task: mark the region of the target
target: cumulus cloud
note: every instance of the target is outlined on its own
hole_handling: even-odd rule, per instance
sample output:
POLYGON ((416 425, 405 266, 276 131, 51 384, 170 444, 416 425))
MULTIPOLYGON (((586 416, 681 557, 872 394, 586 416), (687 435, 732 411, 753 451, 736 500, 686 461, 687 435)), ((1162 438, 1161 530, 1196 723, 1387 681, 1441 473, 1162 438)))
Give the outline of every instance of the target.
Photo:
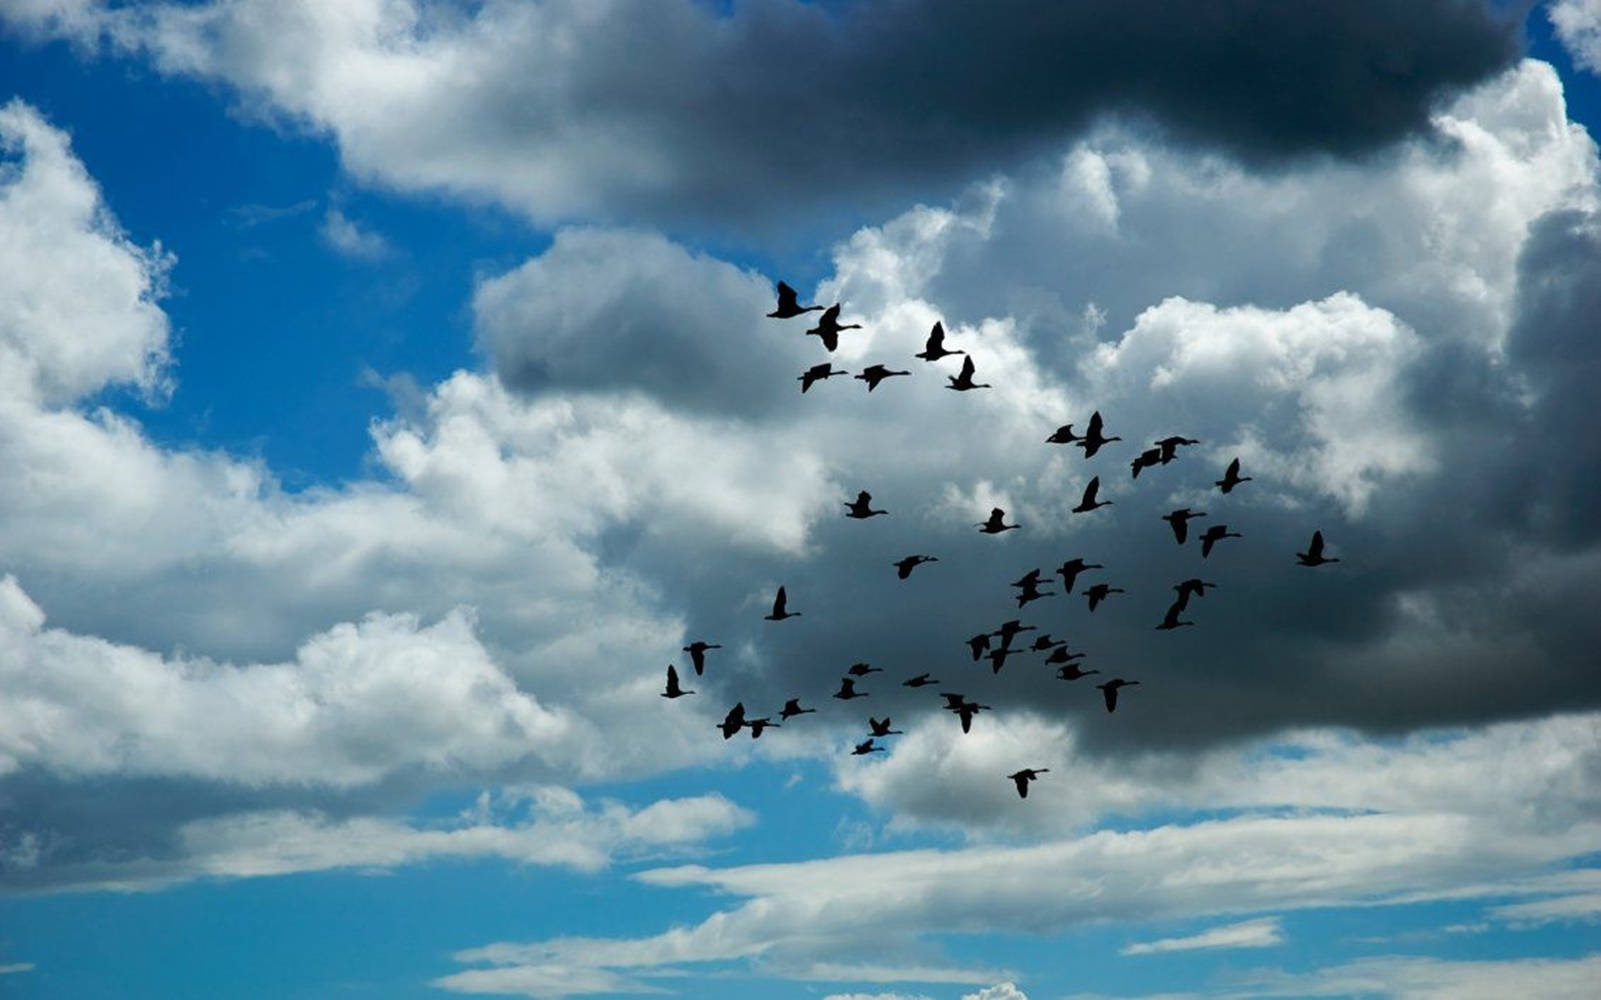
POLYGON ((1545 14, 1556 30, 1558 37, 1576 64, 1594 73, 1601 73, 1601 3, 1596 0, 1555 0, 1545 7, 1545 14))

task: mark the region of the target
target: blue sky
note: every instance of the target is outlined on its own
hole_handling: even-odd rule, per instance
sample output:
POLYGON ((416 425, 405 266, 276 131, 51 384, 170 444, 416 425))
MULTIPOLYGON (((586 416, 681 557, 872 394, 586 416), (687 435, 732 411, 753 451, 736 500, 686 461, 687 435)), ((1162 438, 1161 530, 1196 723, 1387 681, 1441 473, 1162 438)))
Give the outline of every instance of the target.
POLYGON ((1559 0, 1514 23, 1504 5, 1367 2, 1323 10, 1260 5, 859 3, 326 2, 0 3, 0 724, 0 997, 749 996, 849 999, 1588 996, 1601 972, 1601 690, 1593 670, 1601 583, 1601 452, 1589 408, 1601 298, 1601 3, 1559 0), (992 673, 963 641, 1016 616, 1067 640, 1101 676, 1064 684, 1031 652, 992 673), (1094 613, 1059 594, 1018 611, 1007 581, 1077 554, 1127 592, 1094 613), (767 320, 777 279, 862 325, 827 355, 801 320, 767 320), (1183 505, 1243 533, 1204 561, 1156 518, 1183 505), (944 392, 956 364, 911 358, 936 319, 994 389, 944 392), (847 378, 797 393, 794 377, 820 360, 912 370, 869 395, 847 378), (713 727, 737 700, 759 717, 797 696, 818 714, 724 742, 713 727), (1121 440, 1090 460, 1043 438, 1098 411, 1121 440), (1198 574, 1221 585, 1186 608, 1199 628, 1156 632, 1174 581, 1198 574), (1180 432, 1201 440, 1135 480, 1123 472, 1145 441, 1180 432), (853 661, 874 663, 867 710, 827 697, 853 661), (965 736, 931 692, 949 689, 989 704, 965 736), (868 759, 849 755, 871 714, 905 731, 868 759), (1341 563, 1308 571, 1293 559, 1317 528, 1341 563), (1108 715, 1090 684, 1114 675, 1141 680, 1108 715), (862 488, 891 516, 856 523, 840 507, 862 488), (1211 484, 1235 455, 1254 480, 1225 498, 1211 484), (722 642, 697 678, 679 648, 695 637, 722 642), (994 539, 972 529, 997 505, 1023 528, 994 539), (898 582, 889 563, 913 551, 941 557, 898 582), (780 583, 803 618, 762 621, 780 583), (1071 514, 1091 475, 1113 507, 1071 514), (669 661, 695 695, 658 698, 669 661), (1006 775, 1048 766, 1022 801, 1006 775), (943 683, 914 691, 892 682, 926 670, 943 683))

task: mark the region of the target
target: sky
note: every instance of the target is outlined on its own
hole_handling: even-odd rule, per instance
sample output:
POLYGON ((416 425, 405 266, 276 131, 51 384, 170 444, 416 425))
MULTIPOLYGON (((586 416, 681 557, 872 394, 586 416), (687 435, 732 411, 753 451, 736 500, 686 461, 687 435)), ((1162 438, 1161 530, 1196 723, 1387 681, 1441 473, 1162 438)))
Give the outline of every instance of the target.
POLYGON ((1601 356, 1601 0, 1351 0, 1345 3, 959 0, 0 0, 0 998, 772 997, 776 1000, 1072 1000, 1590 998, 1601 973, 1601 424, 1592 405, 1601 356), (1038 651, 975 662, 966 640, 1014 618, 1063 640, 1096 675, 1064 681, 1038 651), (779 280, 851 324, 830 354, 802 318, 770 319, 779 280), (988 388, 948 392, 963 358, 915 359, 937 321, 988 388), (846 376, 799 391, 800 372, 825 361, 853 375, 876 363, 907 372, 870 391, 846 376), (1095 454, 1045 438, 1098 412, 1112 441, 1095 454), (725 713, 771 718, 792 697, 816 712, 723 739, 725 713), (1178 614, 1194 627, 1159 629, 1181 579, 1215 582, 1178 614), (1196 440, 1135 477, 1135 457, 1170 434, 1196 440), (1037 567, 1050 594, 1020 609, 1011 582, 1037 567), (1054 569, 1073 556, 1095 564, 1066 595, 1054 569), (940 692, 984 704, 965 734, 940 692), (830 697, 856 662, 866 702, 830 697), (1338 563, 1298 566, 1315 530, 1338 563), (1163 513, 1204 512, 1177 545, 1163 513), (1234 457, 1250 480, 1225 494, 1214 485, 1234 457), (780 585, 800 618, 765 621, 780 585), (1203 558, 1197 535, 1219 525, 1233 533, 1203 558), (1074 513, 1092 478, 1110 507, 1074 513), (1109 713, 1096 683, 1133 680, 1109 713), (845 517, 862 489, 886 517, 845 517), (899 580, 893 562, 913 553, 938 557, 899 580), (885 715, 898 732, 852 754, 885 715), (716 642, 697 676, 683 646, 716 642), (669 663, 692 695, 663 699, 669 663), (1017 531, 977 531, 996 506, 1017 531), (1024 799, 1008 775, 1040 769, 1024 799), (1092 612, 1084 590, 1118 587, 1092 612))

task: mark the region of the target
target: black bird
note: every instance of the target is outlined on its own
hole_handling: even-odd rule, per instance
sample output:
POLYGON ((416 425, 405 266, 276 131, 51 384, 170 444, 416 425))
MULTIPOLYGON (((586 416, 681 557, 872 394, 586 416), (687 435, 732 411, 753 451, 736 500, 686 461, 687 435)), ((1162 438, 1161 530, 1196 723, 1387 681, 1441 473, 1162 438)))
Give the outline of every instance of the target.
POLYGON ((854 502, 843 502, 848 509, 847 517, 858 519, 864 519, 877 515, 888 514, 885 510, 871 510, 871 494, 865 490, 860 492, 854 502))
POLYGON ((1080 652, 1069 652, 1065 643, 1052 650, 1045 660, 1047 664, 1067 663, 1082 658, 1087 654, 1080 652))
POLYGON ((1038 775, 1048 772, 1048 767, 1038 769, 1023 769, 1008 776, 1015 784, 1020 798, 1027 798, 1029 782, 1036 779, 1038 775))
POLYGON ((809 367, 797 380, 801 382, 801 390, 804 394, 816 381, 825 380, 833 376, 849 374, 848 370, 840 369, 835 371, 829 361, 809 367))
POLYGON ((1065 424, 1056 429, 1046 440, 1046 443, 1052 443, 1065 444, 1080 440, 1080 436, 1073 432, 1072 424, 1065 424))
POLYGON ((777 306, 774 312, 766 314, 769 318, 778 318, 782 319, 795 317, 813 311, 818 311, 824 308, 819 305, 804 307, 799 307, 797 292, 781 280, 777 284, 777 306))
POLYGON ((1160 464, 1169 464, 1176 456, 1176 451, 1179 446, 1195 445, 1201 442, 1197 439, 1191 439, 1180 436, 1169 436, 1154 442, 1160 449, 1160 464))
POLYGON ((779 586, 774 600, 772 612, 768 616, 764 616, 765 620, 780 621, 790 617, 799 617, 801 613, 792 613, 786 611, 787 601, 785 587, 779 586))
POLYGON ((858 662, 853 664, 848 668, 847 673, 854 677, 864 677, 869 674, 875 672, 883 672, 882 668, 875 668, 864 662, 858 662))
POLYGON ((1239 477, 1240 460, 1236 456, 1228 466, 1223 479, 1215 482, 1214 485, 1218 486, 1224 494, 1228 493, 1236 486, 1244 482, 1252 481, 1252 477, 1239 477))
POLYGON ((943 344, 945 333, 942 323, 937 321, 929 334, 923 351, 913 355, 926 361, 932 362, 944 357, 967 353, 961 350, 946 349, 943 344))
POLYGON ((1080 670, 1076 664, 1070 664, 1059 667, 1056 676, 1059 679, 1070 681, 1080 679, 1083 677, 1100 673, 1099 669, 1089 670, 1080 670))
POLYGON ((706 650, 723 648, 718 644, 713 644, 698 640, 681 649, 690 654, 695 673, 699 675, 703 674, 705 663, 704 655, 706 650))
POLYGON ((719 727, 725 740, 729 739, 745 725, 744 713, 745 711, 742 702, 738 702, 727 714, 719 727))
POLYGON ((891 371, 881 364, 874 364, 864 369, 861 373, 853 377, 865 381, 869 392, 873 391, 881 382, 890 377, 911 375, 910 371, 891 371))
POLYGON ((1101 415, 1097 411, 1093 413, 1084 435, 1075 443, 1084 449, 1086 459, 1093 457, 1104 444, 1123 440, 1119 437, 1106 437, 1103 433, 1103 423, 1101 415))
POLYGON ((1137 685, 1139 681, 1127 681, 1120 678, 1116 678, 1095 686, 1102 690, 1105 703, 1108 712, 1114 712, 1116 707, 1118 689, 1122 687, 1137 685))
POLYGON ((1056 591, 1044 591, 1040 590, 1037 583, 1031 583, 1020 588, 1020 592, 1017 597, 1018 607, 1023 607, 1030 602, 1048 596, 1054 595, 1056 591))
POLYGON ((1064 592, 1070 595, 1074 589, 1076 578, 1081 572, 1090 569, 1105 568, 1100 564, 1086 564, 1081 557, 1074 557, 1057 568, 1055 572, 1063 578, 1064 584, 1064 592))
POLYGON ((1227 524, 1215 524, 1208 528, 1201 538, 1203 559, 1207 557, 1215 544, 1224 538, 1233 537, 1243 537, 1240 533, 1227 532, 1227 524))
POLYGON ((1046 652, 1058 648, 1067 646, 1067 640, 1055 640, 1047 633, 1043 633, 1035 639, 1030 649, 1032 652, 1046 652))
POLYGON ((929 673, 923 673, 902 682, 903 686, 911 687, 915 688, 929 685, 939 683, 938 679, 932 679, 929 673))
POLYGON ((1169 523, 1178 544, 1183 545, 1187 539, 1187 520, 1206 516, 1205 512, 1192 512, 1189 508, 1185 507, 1173 510, 1161 518, 1169 523))
POLYGON ((1038 585, 1042 577, 1042 573, 1039 568, 1035 568, 1026 573, 1021 577, 1009 584, 1009 586, 1016 587, 1030 587, 1038 585))
POLYGON ((990 709, 990 706, 964 700, 960 695, 954 696, 956 700, 954 704, 949 703, 952 699, 952 695, 946 695, 948 703, 945 707, 959 716, 961 722, 962 732, 969 733, 973 717, 980 711, 990 709))
POLYGON ((1159 630, 1172 630, 1182 626, 1192 626, 1196 624, 1192 621, 1179 621, 1179 614, 1185 609, 1185 600, 1174 601, 1167 611, 1161 624, 1154 627, 1159 630))
POLYGON ((817 709, 805 708, 800 706, 798 698, 787 700, 780 714, 780 718, 786 721, 791 718, 801 714, 816 713, 817 709))
POLYGON ((998 674, 1002 668, 1007 657, 1018 651, 1004 645, 998 648, 993 649, 987 654, 987 658, 991 660, 992 664, 992 673, 998 674))
POLYGON ((1339 562, 1339 558, 1327 558, 1323 556, 1324 541, 1320 530, 1314 532, 1308 547, 1308 551, 1304 553, 1296 553, 1298 564, 1305 566, 1314 567, 1328 563, 1339 562))
POLYGON ((838 348, 838 334, 844 330, 861 328, 859 324, 842 325, 838 323, 840 304, 835 304, 824 311, 817 326, 807 331, 807 335, 819 336, 827 350, 831 353, 838 348))
POLYGON ((960 374, 956 376, 947 376, 949 383, 946 388, 958 391, 966 391, 979 388, 993 387, 988 384, 980 384, 973 381, 975 366, 971 356, 965 358, 960 374))
POLYGON ((938 561, 937 557, 922 555, 911 555, 891 564, 896 566, 899 579, 908 579, 913 569, 922 563, 938 561))
POLYGON ((881 721, 873 717, 868 718, 871 732, 874 738, 903 734, 902 731, 891 729, 891 718, 887 716, 881 721))
POLYGON ((841 689, 832 696, 838 699, 845 700, 868 696, 866 692, 859 692, 854 689, 854 679, 850 677, 844 677, 841 681, 841 689))
POLYGON ((1178 592, 1177 604, 1181 609, 1186 607, 1190 596, 1204 597, 1206 588, 1210 587, 1215 588, 1217 584, 1205 581, 1198 578, 1191 578, 1174 585, 1172 589, 1178 592))
POLYGON ((1081 593, 1088 597, 1088 608, 1092 613, 1097 607, 1109 594, 1126 592, 1121 588, 1115 588, 1103 583, 1098 583, 1081 593))
POLYGON ((1092 478, 1085 488, 1079 505, 1071 509, 1075 513, 1083 513, 1092 511, 1101 506, 1111 505, 1112 501, 1096 501, 1099 484, 1099 476, 1092 478))
POLYGON ((966 641, 972 652, 972 658, 975 663, 980 659, 984 652, 990 648, 990 633, 981 633, 970 638, 966 641))
POLYGON ((851 755, 865 755, 874 752, 883 752, 887 748, 875 745, 871 737, 865 741, 855 745, 851 755))
POLYGON ((941 693, 941 697, 945 699, 946 703, 943 707, 947 710, 955 711, 958 708, 965 702, 965 696, 957 693, 941 693))
POLYGON ((681 689, 678 676, 674 665, 669 664, 667 671, 666 687, 662 697, 673 699, 689 694, 696 693, 692 690, 681 689))
POLYGON ((1131 461, 1132 478, 1137 479, 1142 469, 1154 467, 1161 463, 1161 448, 1151 448, 1142 452, 1131 461))
POLYGON ((1009 648, 1017 635, 1025 631, 1035 631, 1038 627, 1030 625, 1025 626, 1018 620, 1014 619, 1003 623, 998 630, 989 634, 1002 639, 1002 646, 1009 648))
POLYGON ((1004 524, 1004 510, 998 507, 993 508, 987 522, 978 522, 977 525, 982 533, 993 534, 998 534, 1006 530, 1011 530, 1021 526, 1016 524, 1008 525, 1004 524))
POLYGON ((753 739, 759 738, 763 729, 770 726, 776 728, 780 727, 778 723, 774 723, 767 717, 749 720, 744 724, 751 729, 751 735, 753 739))

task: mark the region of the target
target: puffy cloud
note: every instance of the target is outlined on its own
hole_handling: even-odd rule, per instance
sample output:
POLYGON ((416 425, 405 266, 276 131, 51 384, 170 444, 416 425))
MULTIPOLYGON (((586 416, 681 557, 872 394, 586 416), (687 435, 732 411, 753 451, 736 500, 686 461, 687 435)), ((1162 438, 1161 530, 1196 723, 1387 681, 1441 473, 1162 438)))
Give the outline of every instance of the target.
POLYGON ((1601 3, 1596 0, 1555 0, 1545 7, 1545 14, 1556 30, 1559 38, 1576 64, 1595 73, 1601 73, 1601 3))

